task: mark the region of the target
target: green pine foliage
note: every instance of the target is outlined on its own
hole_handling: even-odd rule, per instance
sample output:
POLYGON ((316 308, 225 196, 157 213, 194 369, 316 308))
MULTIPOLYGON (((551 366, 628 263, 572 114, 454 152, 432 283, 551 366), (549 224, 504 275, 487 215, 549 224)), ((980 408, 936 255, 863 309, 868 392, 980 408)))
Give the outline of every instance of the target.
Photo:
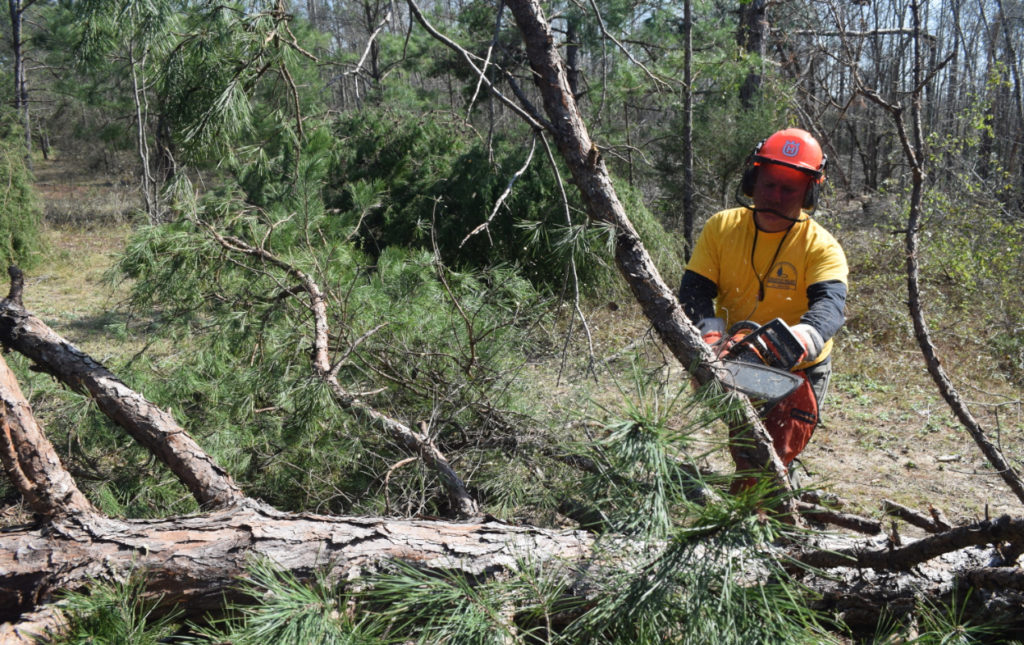
POLYGON ((95 585, 86 593, 69 593, 63 599, 62 608, 67 619, 67 631, 56 642, 62 645, 91 645, 97 643, 108 645, 154 645, 167 642, 178 630, 179 612, 172 612, 157 616, 153 611, 157 599, 145 597, 145 579, 136 577, 122 583, 100 583, 95 585))
MULTIPOLYGON (((538 342, 527 331, 547 315, 540 293, 513 268, 501 265, 457 271, 440 264, 430 250, 391 246, 372 257, 358 247, 356 233, 370 205, 361 201, 345 211, 323 209, 318 190, 331 157, 333 138, 314 132, 300 157, 289 147, 259 149, 239 171, 241 188, 210 193, 199 203, 181 205, 186 217, 167 225, 139 229, 118 267, 133 282, 131 298, 140 311, 160 311, 153 328, 188 353, 138 359, 133 365, 139 387, 155 400, 175 402, 177 414, 249 492, 283 508, 381 512, 394 503, 405 512, 440 513, 437 482, 418 465, 395 473, 384 490, 380 478, 402 454, 387 436, 341 410, 311 369, 309 351, 313 330, 306 295, 297 291, 293 276, 258 258, 225 252, 204 229, 208 226, 257 246, 315 279, 326 295, 335 359, 346 357, 338 369, 339 379, 353 392, 368 392, 368 404, 413 426, 419 419, 432 421, 438 442, 447 450, 484 441, 500 444, 499 435, 512 431, 507 416, 530 411, 517 396, 516 374, 538 342)), ((372 202, 372 189, 358 187, 355 191, 372 202)), ((472 460, 488 461, 484 450, 472 460)))
POLYGON ((385 637, 386 623, 370 615, 352 612, 351 599, 342 586, 320 575, 312 584, 303 583, 265 561, 256 561, 249 567, 249 576, 240 582, 239 590, 251 599, 227 617, 215 620, 210 625, 196 625, 179 642, 214 645, 224 643, 236 645, 264 645, 268 643, 283 645, 383 645, 395 640, 385 637))
MULTIPOLYGON (((357 208, 363 217, 357 233, 362 248, 373 256, 390 246, 429 248, 435 243, 445 264, 472 268, 508 264, 541 288, 562 290, 572 258, 581 288, 591 293, 607 289, 618 281, 612 262, 612 234, 609 228, 588 223, 575 188, 566 184, 568 204, 564 203, 555 175, 539 142, 525 143, 523 135, 503 134, 486 143, 468 124, 442 112, 414 115, 395 109, 360 110, 338 120, 335 130, 340 144, 337 160, 328 177, 327 206, 345 211, 357 208), (368 186, 374 186, 372 208, 360 207, 371 202, 363 196, 368 186), (511 183, 511 193, 497 205, 511 183), (525 164, 526 170, 512 181, 525 164)), ((672 273, 679 272, 675 243, 643 205, 638 192, 617 184, 628 214, 641 233, 650 252, 672 273)), ((558 171, 564 182, 569 173, 563 168, 558 171)))
POLYGON ((4 178, 0 188, 0 262, 4 267, 14 264, 27 269, 38 259, 38 255, 42 250, 41 229, 42 223, 42 207, 34 187, 32 174, 25 162, 23 131, 17 122, 17 116, 8 107, 0 111, 0 177, 4 178))

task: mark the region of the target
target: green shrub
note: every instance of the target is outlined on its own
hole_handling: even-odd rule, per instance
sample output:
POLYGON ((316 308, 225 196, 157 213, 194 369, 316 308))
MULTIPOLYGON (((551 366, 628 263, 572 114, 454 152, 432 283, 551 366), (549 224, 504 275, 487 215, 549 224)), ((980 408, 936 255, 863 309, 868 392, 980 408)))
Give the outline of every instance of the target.
MULTIPOLYGON (((575 188, 566 182, 570 173, 560 167, 569 203, 565 205, 553 171, 538 141, 534 152, 521 136, 506 134, 485 142, 465 123, 443 114, 412 115, 383 109, 362 111, 343 116, 335 127, 340 146, 335 167, 329 172, 326 205, 346 212, 369 200, 359 198, 360 187, 376 186, 374 206, 365 210, 358 232, 363 249, 374 256, 391 246, 430 248, 435 243, 447 265, 467 267, 512 265, 536 285, 561 290, 572 258, 581 286, 591 292, 607 288, 616 277, 612 264, 613 234, 607 227, 590 224, 575 188)), ((675 246, 641 201, 638 194, 623 184, 617 187, 627 211, 655 258, 674 265, 668 270, 678 272, 675 246)))
POLYGON ((0 177, 5 178, 0 187, 0 261, 4 267, 14 263, 24 268, 31 266, 36 261, 41 250, 40 228, 42 219, 41 203, 33 186, 33 178, 25 162, 25 151, 21 128, 17 125, 15 113, 5 109, 0 115, 0 177))
MULTIPOLYGON (((388 502, 380 497, 379 476, 403 454, 387 434, 340 408, 313 372, 308 355, 313 332, 306 295, 294 290, 294 278, 281 269, 242 254, 227 254, 190 221, 138 230, 119 266, 123 274, 134 279, 132 299, 140 311, 160 311, 159 328, 177 346, 191 349, 156 360, 135 360, 132 383, 162 405, 170 403, 200 441, 250 493, 284 508, 322 508, 379 512, 388 502)), ((499 418, 509 410, 522 412, 515 372, 536 345, 527 330, 546 313, 536 289, 510 266, 454 271, 439 265, 430 251, 390 246, 373 259, 352 246, 343 225, 360 221, 357 212, 327 212, 315 207, 295 213, 295 201, 273 197, 257 210, 229 195, 210 195, 195 216, 224 232, 263 246, 285 262, 311 276, 326 293, 334 359, 359 345, 338 368, 338 378, 351 392, 374 392, 364 397, 369 405, 412 426, 420 419, 433 420, 437 440, 444 450, 477 436, 498 443, 494 433, 511 431, 499 418)), ((403 505, 438 487, 433 474, 412 466, 390 477, 392 502, 403 505)), ((306 170, 313 172, 317 160, 305 156, 306 170)), ((440 512, 428 494, 426 511, 440 512)))

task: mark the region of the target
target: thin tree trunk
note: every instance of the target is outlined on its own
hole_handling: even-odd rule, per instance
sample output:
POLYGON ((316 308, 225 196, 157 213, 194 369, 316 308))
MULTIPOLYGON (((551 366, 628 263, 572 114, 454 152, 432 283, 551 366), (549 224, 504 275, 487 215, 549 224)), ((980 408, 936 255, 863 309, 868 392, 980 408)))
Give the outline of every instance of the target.
MULTIPOLYGON (((752 0, 748 2, 741 2, 739 10, 740 18, 737 36, 738 43, 746 53, 758 56, 757 64, 761 66, 766 55, 766 36, 768 28, 767 11, 769 4, 766 0, 752 0)), ((762 78, 760 71, 750 71, 740 89, 739 97, 744 108, 752 108, 755 98, 760 89, 762 78)))
POLYGON ((146 128, 148 110, 146 106, 145 88, 140 85, 138 69, 145 67, 146 55, 142 56, 141 60, 136 60, 134 45, 129 45, 129 64, 131 68, 131 76, 135 109, 137 149, 141 170, 141 189, 147 216, 151 224, 158 223, 160 219, 158 186, 152 175, 150 156, 150 148, 146 128))
POLYGON ((693 24, 692 13, 692 0, 684 0, 684 95, 683 118, 683 197, 682 201, 683 211, 684 258, 688 263, 695 244, 694 235, 695 212, 694 197, 695 192, 693 166, 693 132, 692 37, 693 24))
MULTIPOLYGON (((918 232, 922 210, 924 171, 922 165, 925 155, 920 113, 920 95, 919 90, 913 94, 911 103, 913 136, 913 188, 906 236, 907 276, 910 312, 916 336, 928 369, 942 396, 1004 481, 1022 503, 1024 503, 1024 486, 1019 475, 1004 457, 1000 449, 989 440, 985 431, 973 416, 948 377, 939 359, 922 311, 918 264, 918 232)), ((921 67, 920 38, 914 38, 914 87, 919 89, 923 71, 921 67)), ((915 0, 911 4, 914 14, 916 32, 920 29, 919 2, 915 0)))
MULTIPOLYGON (((858 79, 858 90, 887 111, 891 116, 900 139, 906 160, 912 172, 912 190, 905 241, 908 305, 916 339, 926 363, 926 367, 941 395, 986 457, 1019 501, 1024 502, 1024 483, 998 447, 989 440, 985 430, 974 417, 945 372, 930 334, 924 315, 921 297, 918 260, 919 252, 918 233, 923 210, 924 162, 926 158, 920 111, 922 68, 919 37, 914 37, 913 85, 915 89, 910 98, 910 123, 908 127, 902 106, 888 102, 858 79)), ((915 0, 912 4, 915 33, 920 31, 919 3, 915 0)))
POLYGON ((21 118, 24 134, 26 150, 26 158, 30 165, 32 146, 32 135, 28 99, 27 78, 23 37, 24 12, 36 1, 8 0, 11 25, 11 38, 14 90, 14 106, 21 118))

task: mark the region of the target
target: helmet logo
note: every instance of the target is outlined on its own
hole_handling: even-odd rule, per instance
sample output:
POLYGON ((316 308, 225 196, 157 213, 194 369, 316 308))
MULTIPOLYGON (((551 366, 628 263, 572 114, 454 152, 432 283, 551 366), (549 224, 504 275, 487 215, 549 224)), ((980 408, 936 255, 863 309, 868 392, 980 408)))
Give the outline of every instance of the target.
POLYGON ((799 153, 800 143, 797 141, 787 140, 784 145, 781 151, 784 156, 791 157, 796 157, 799 153))

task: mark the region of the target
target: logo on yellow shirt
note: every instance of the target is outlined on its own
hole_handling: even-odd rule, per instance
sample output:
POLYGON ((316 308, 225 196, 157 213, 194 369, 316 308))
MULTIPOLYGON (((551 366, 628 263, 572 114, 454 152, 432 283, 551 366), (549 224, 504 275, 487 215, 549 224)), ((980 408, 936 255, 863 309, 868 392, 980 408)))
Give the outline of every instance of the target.
POLYGON ((765 282, 766 287, 785 290, 796 290, 797 286, 797 272, 795 266, 788 262, 779 262, 773 268, 765 282))

